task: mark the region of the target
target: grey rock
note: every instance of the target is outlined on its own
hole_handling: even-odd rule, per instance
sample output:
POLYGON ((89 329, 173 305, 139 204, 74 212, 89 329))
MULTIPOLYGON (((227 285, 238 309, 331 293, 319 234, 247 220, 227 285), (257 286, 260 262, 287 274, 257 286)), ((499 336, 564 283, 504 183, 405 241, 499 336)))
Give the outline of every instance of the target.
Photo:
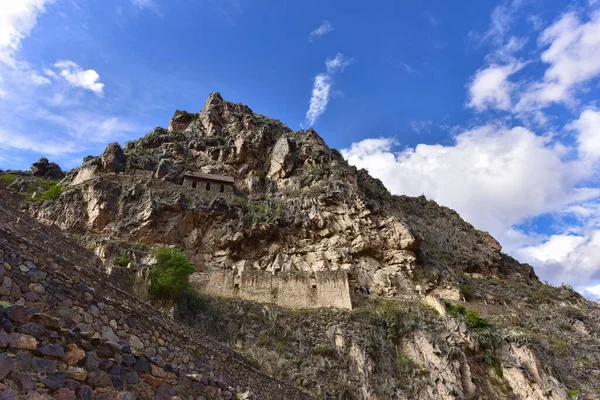
POLYGON ((10 377, 11 381, 12 380, 16 387, 20 392, 27 392, 36 388, 36 384, 31 374, 27 372, 21 371, 13 371, 10 377))
POLYGON ((30 171, 32 175, 38 177, 42 177, 52 179, 62 179, 65 175, 59 165, 53 162, 49 162, 47 158, 42 158, 33 164, 30 171))
POLYGON ((5 308, 4 313, 15 325, 21 325, 26 323, 32 318, 34 314, 32 310, 28 307, 20 305, 13 305, 5 308))
POLYGON ((103 171, 111 173, 117 173, 125 171, 126 162, 126 158, 124 153, 120 145, 116 142, 108 145, 101 156, 100 155, 101 164, 103 171))
POLYGON ((100 360, 97 355, 95 351, 91 351, 86 353, 85 364, 85 368, 90 371, 92 371, 98 369, 100 364, 100 360))
POLYGON ((149 362, 142 358, 138 358, 134 366, 134 368, 136 371, 145 372, 149 372, 149 362))
POLYGON ((83 385, 76 389, 76 398, 79 400, 92 400, 93 398, 93 393, 92 388, 86 385, 83 385))
POLYGON ((56 368, 56 362, 53 360, 49 360, 37 357, 33 359, 32 366, 32 371, 35 372, 44 372, 49 373, 55 370, 56 368))
POLYGON ((58 388, 63 386, 67 378, 67 373, 65 372, 53 372, 43 379, 42 378, 42 383, 43 383, 50 388, 58 388))
POLYGON ((123 376, 123 380, 128 384, 135 384, 139 382, 140 381, 139 376, 137 373, 132 371, 127 373, 123 376))
POLYGON ((117 396, 117 400, 136 400, 136 398, 132 393, 127 391, 122 391, 124 392, 119 392, 117 396))
POLYGON ((3 379, 14 370, 15 365, 13 360, 5 353, 0 353, 0 381, 3 379))
POLYGON ((0 391, 0 400, 18 400, 18 398, 17 393, 16 393, 11 389, 6 389, 8 390, 0 391))
POLYGON ((28 370, 32 368, 33 358, 29 353, 25 352, 21 352, 16 354, 15 358, 15 362, 16 368, 23 370, 28 370))
POLYGON ((38 348, 38 350, 37 351, 42 354, 46 356, 58 358, 60 358, 64 357, 64 350, 61 346, 54 344, 48 344, 38 348))
POLYGON ((174 397, 175 393, 167 384, 161 384, 155 393, 154 399, 157 400, 170 400, 173 395, 174 397))

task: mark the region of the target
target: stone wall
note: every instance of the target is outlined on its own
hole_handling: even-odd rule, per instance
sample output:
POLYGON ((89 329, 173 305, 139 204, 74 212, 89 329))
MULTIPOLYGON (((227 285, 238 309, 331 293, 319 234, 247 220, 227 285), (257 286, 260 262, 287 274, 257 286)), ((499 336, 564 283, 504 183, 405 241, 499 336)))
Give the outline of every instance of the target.
POLYGON ((222 197, 226 199, 230 199, 233 198, 234 192, 234 186, 230 184, 205 180, 191 178, 186 176, 184 177, 183 186, 195 191, 204 196, 212 198, 222 197), (208 183, 212 184, 210 190, 206 190, 206 184, 208 183), (192 187, 192 186, 195 181, 197 185, 196 189, 192 187), (224 192, 219 191, 222 184, 223 185, 224 192))
POLYGON ((54 227, 45 226, 14 209, 9 195, 0 188, 0 300, 4 302, 0 309, 0 398, 4 400, 23 399, 165 399, 179 398, 220 399, 247 398, 256 399, 305 399, 312 398, 293 387, 272 378, 255 369, 240 355, 206 337, 195 330, 174 320, 122 290, 94 264, 98 260, 92 253, 66 238, 54 227))
POLYGON ((218 271, 192 275, 190 279, 193 287, 199 292, 211 295, 223 297, 238 298, 265 303, 270 303, 289 308, 309 308, 332 307, 347 309, 352 309, 347 274, 342 271, 321 271, 312 273, 296 272, 281 272, 274 274, 264 271, 251 270, 238 273, 231 271, 218 271))

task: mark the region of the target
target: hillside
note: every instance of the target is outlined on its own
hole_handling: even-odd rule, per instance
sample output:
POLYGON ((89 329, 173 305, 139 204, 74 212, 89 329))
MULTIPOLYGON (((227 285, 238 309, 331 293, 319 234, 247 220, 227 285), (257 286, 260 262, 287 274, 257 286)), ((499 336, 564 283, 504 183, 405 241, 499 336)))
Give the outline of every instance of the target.
POLYGON ((186 326, 153 309, 121 290, 97 267, 101 264, 94 255, 64 236, 54 228, 44 226, 15 209, 16 201, 4 188, 0 188, 0 292, 2 303, 0 307, 0 399, 58 399, 169 399, 173 396, 229 399, 239 397, 251 399, 310 398, 300 392, 257 371, 242 357, 186 326))
MULTIPOLYGON (((125 299, 129 308, 96 328, 99 333, 108 322, 125 320, 128 312, 138 316, 135 336, 154 345, 155 320, 167 325, 180 345, 171 355, 177 364, 195 365, 189 359, 201 343, 206 354, 221 349, 218 367, 237 379, 225 381, 225 387, 241 379, 240 394, 248 385, 257 398, 292 398, 304 395, 284 385, 287 396, 271 388, 281 384, 248 367, 248 363, 309 395, 329 399, 527 399, 596 398, 600 393, 600 308, 567 287, 556 288, 539 282, 532 267, 503 254, 499 242, 461 219, 456 212, 426 199, 391 195, 380 181, 347 164, 339 152, 328 147, 315 130, 293 131, 280 122, 255 113, 245 105, 229 103, 213 92, 199 113, 176 111, 167 129, 159 128, 123 146, 111 143, 100 156, 90 156, 58 183, 47 184, 49 177, 24 174, 9 186, 26 201, 18 205, 9 193, 2 194, 3 207, 18 207, 43 224, 57 226, 68 237, 26 218, 33 230, 7 219, 2 248, 5 254, 17 254, 10 271, 29 260, 37 265, 49 258, 65 257, 72 278, 99 291, 91 297, 116 308, 124 302, 108 303, 104 298, 125 299), (113 271, 119 257, 134 270, 152 264, 151 249, 159 244, 183 248, 196 267, 198 280, 217 271, 234 274, 258 273, 279 276, 341 272, 347 275, 350 287, 370 286, 371 296, 350 293, 354 310, 321 309, 293 310, 236 299, 207 298, 204 307, 175 314, 176 322, 111 285, 104 271, 113 271), (192 175, 207 174, 235 182, 231 193, 223 194, 185 184, 192 175), (37 229, 45 233, 48 249, 35 248, 37 259, 28 259, 18 240, 37 229), (251 384, 265 378, 264 393, 251 384), (239 352, 249 363, 216 342, 239 352), (213 339, 193 340, 199 333, 213 339)), ((2 292, 2 301, 40 303, 23 297, 31 291, 25 288, 22 293, 2 292)), ((182 395, 178 385, 188 375, 181 375, 168 386, 182 395)), ((42 244, 38 235, 24 247, 42 244)), ((149 388, 136 386, 131 392, 138 395, 149 388)), ((122 329, 119 338, 126 345, 128 332, 122 329)), ((65 331, 54 335, 69 344, 65 331)), ((48 274, 48 284, 61 279, 48 274)))

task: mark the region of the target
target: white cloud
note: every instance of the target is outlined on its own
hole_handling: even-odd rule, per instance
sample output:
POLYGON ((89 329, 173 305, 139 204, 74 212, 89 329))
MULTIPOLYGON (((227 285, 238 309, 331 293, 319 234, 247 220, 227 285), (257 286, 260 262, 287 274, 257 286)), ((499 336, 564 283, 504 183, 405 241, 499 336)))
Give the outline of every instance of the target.
POLYGON ((323 21, 320 26, 311 32, 309 36, 309 40, 312 41, 316 38, 327 34, 333 31, 334 30, 332 26, 329 21, 323 21))
POLYGON ((511 99, 511 95, 516 85, 508 80, 510 76, 521 69, 524 64, 516 61, 506 65, 499 65, 493 64, 478 71, 472 79, 468 86, 470 100, 466 106, 481 111, 490 108, 494 108, 502 110, 509 110, 512 108, 511 99))
POLYGON ((411 120, 410 125, 411 129, 417 134, 419 134, 429 132, 433 123, 432 121, 428 120, 411 120))
POLYGON ((23 39, 29 36, 36 24, 38 15, 45 11, 45 6, 53 2, 53 0, 0 0, 0 61, 15 68, 16 64, 14 57, 14 53, 19 50, 23 39))
POLYGON ((520 99, 516 106, 516 111, 521 113, 539 110, 555 103, 560 103, 570 105, 577 103, 574 96, 577 89, 584 83, 600 75, 600 9, 591 13, 590 19, 584 23, 575 12, 566 13, 556 22, 542 32, 538 40, 539 45, 547 48, 541 55, 541 59, 544 63, 549 65, 542 79, 531 84, 520 99))
POLYGON ((342 152, 351 164, 368 169, 372 175, 382 180, 393 193, 415 196, 422 194, 456 210, 467 220, 479 228, 487 230, 500 239, 513 243, 510 231, 514 225, 522 223, 529 218, 548 212, 561 212, 565 207, 599 196, 600 190, 581 187, 581 183, 594 174, 587 165, 579 160, 563 159, 565 152, 564 146, 557 145, 549 136, 539 136, 526 128, 518 127, 510 129, 502 126, 486 125, 469 130, 456 136, 454 144, 449 146, 423 144, 397 152, 393 148, 395 142, 389 138, 369 139, 354 144, 342 152))
POLYGON ((600 230, 594 230, 581 235, 553 235, 545 242, 539 245, 526 247, 517 251, 518 256, 524 261, 537 266, 536 272, 543 279, 547 278, 552 284, 568 283, 579 289, 586 289, 594 294, 598 295, 597 289, 600 285, 592 286, 589 284, 600 281, 600 261, 597 256, 600 251, 600 230))
POLYGON ((53 156, 73 153, 79 151, 74 142, 70 141, 64 141, 54 138, 51 140, 47 140, 40 137, 31 136, 20 133, 10 132, 0 129, 0 148, 7 149, 11 149, 31 151, 45 155, 53 155, 53 156))
POLYGON ((600 158, 600 111, 591 109, 588 109, 582 112, 578 120, 572 122, 569 127, 579 133, 577 138, 578 144, 578 150, 581 157, 591 162, 594 162, 600 158))
POLYGON ((90 90, 100 97, 103 93, 104 84, 99 81, 100 77, 97 72, 91 69, 84 70, 72 61, 65 60, 63 61, 59 61, 54 64, 54 67, 58 69, 61 76, 72 86, 90 90))
POLYGON ((27 75, 28 75, 29 80, 35 85, 46 85, 51 83, 49 79, 41 75, 39 72, 35 71, 28 71, 27 75))
POLYGON ((600 301, 600 284, 596 285, 594 285, 581 288, 581 291, 584 295, 592 300, 600 301))
POLYGON ((131 3, 135 6, 139 8, 153 8, 154 6, 153 0, 131 0, 131 3))
POLYGON ((504 38, 514 23, 514 15, 519 8, 523 0, 513 0, 512 2, 504 1, 504 3, 495 7, 491 15, 491 20, 490 27, 486 33, 481 38, 483 42, 488 41, 500 45, 504 40, 504 38))
POLYGON ((333 76, 337 72, 341 72, 348 66, 353 63, 353 58, 346 58, 343 54, 339 53, 333 59, 329 58, 325 61, 326 66, 326 72, 318 74, 314 79, 312 92, 310 102, 309 109, 306 114, 306 124, 311 127, 316 121, 325 111, 329 101, 330 92, 333 76))
POLYGON ((342 53, 337 53, 335 58, 326 60, 326 64, 327 72, 331 74, 338 71, 342 71, 348 66, 350 65, 355 61, 351 58, 346 58, 342 53))
POLYGON ((309 109, 306 114, 306 120, 309 125, 313 125, 316 121, 325 111, 329 100, 329 94, 331 85, 329 76, 326 74, 320 74, 315 77, 311 96, 309 109))

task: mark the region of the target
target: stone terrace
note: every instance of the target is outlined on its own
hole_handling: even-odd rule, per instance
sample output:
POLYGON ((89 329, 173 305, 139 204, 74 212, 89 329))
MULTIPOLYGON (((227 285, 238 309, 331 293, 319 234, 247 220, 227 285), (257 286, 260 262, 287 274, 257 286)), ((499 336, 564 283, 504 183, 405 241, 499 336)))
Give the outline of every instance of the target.
POLYGON ((11 194, 0 188, 0 299, 12 305, 0 307, 0 399, 173 399, 230 399, 238 397, 249 399, 307 399, 311 397, 254 369, 244 358, 132 297, 110 282, 110 278, 97 269, 99 262, 93 254, 62 235, 57 229, 40 224, 16 209, 18 203, 11 194))

